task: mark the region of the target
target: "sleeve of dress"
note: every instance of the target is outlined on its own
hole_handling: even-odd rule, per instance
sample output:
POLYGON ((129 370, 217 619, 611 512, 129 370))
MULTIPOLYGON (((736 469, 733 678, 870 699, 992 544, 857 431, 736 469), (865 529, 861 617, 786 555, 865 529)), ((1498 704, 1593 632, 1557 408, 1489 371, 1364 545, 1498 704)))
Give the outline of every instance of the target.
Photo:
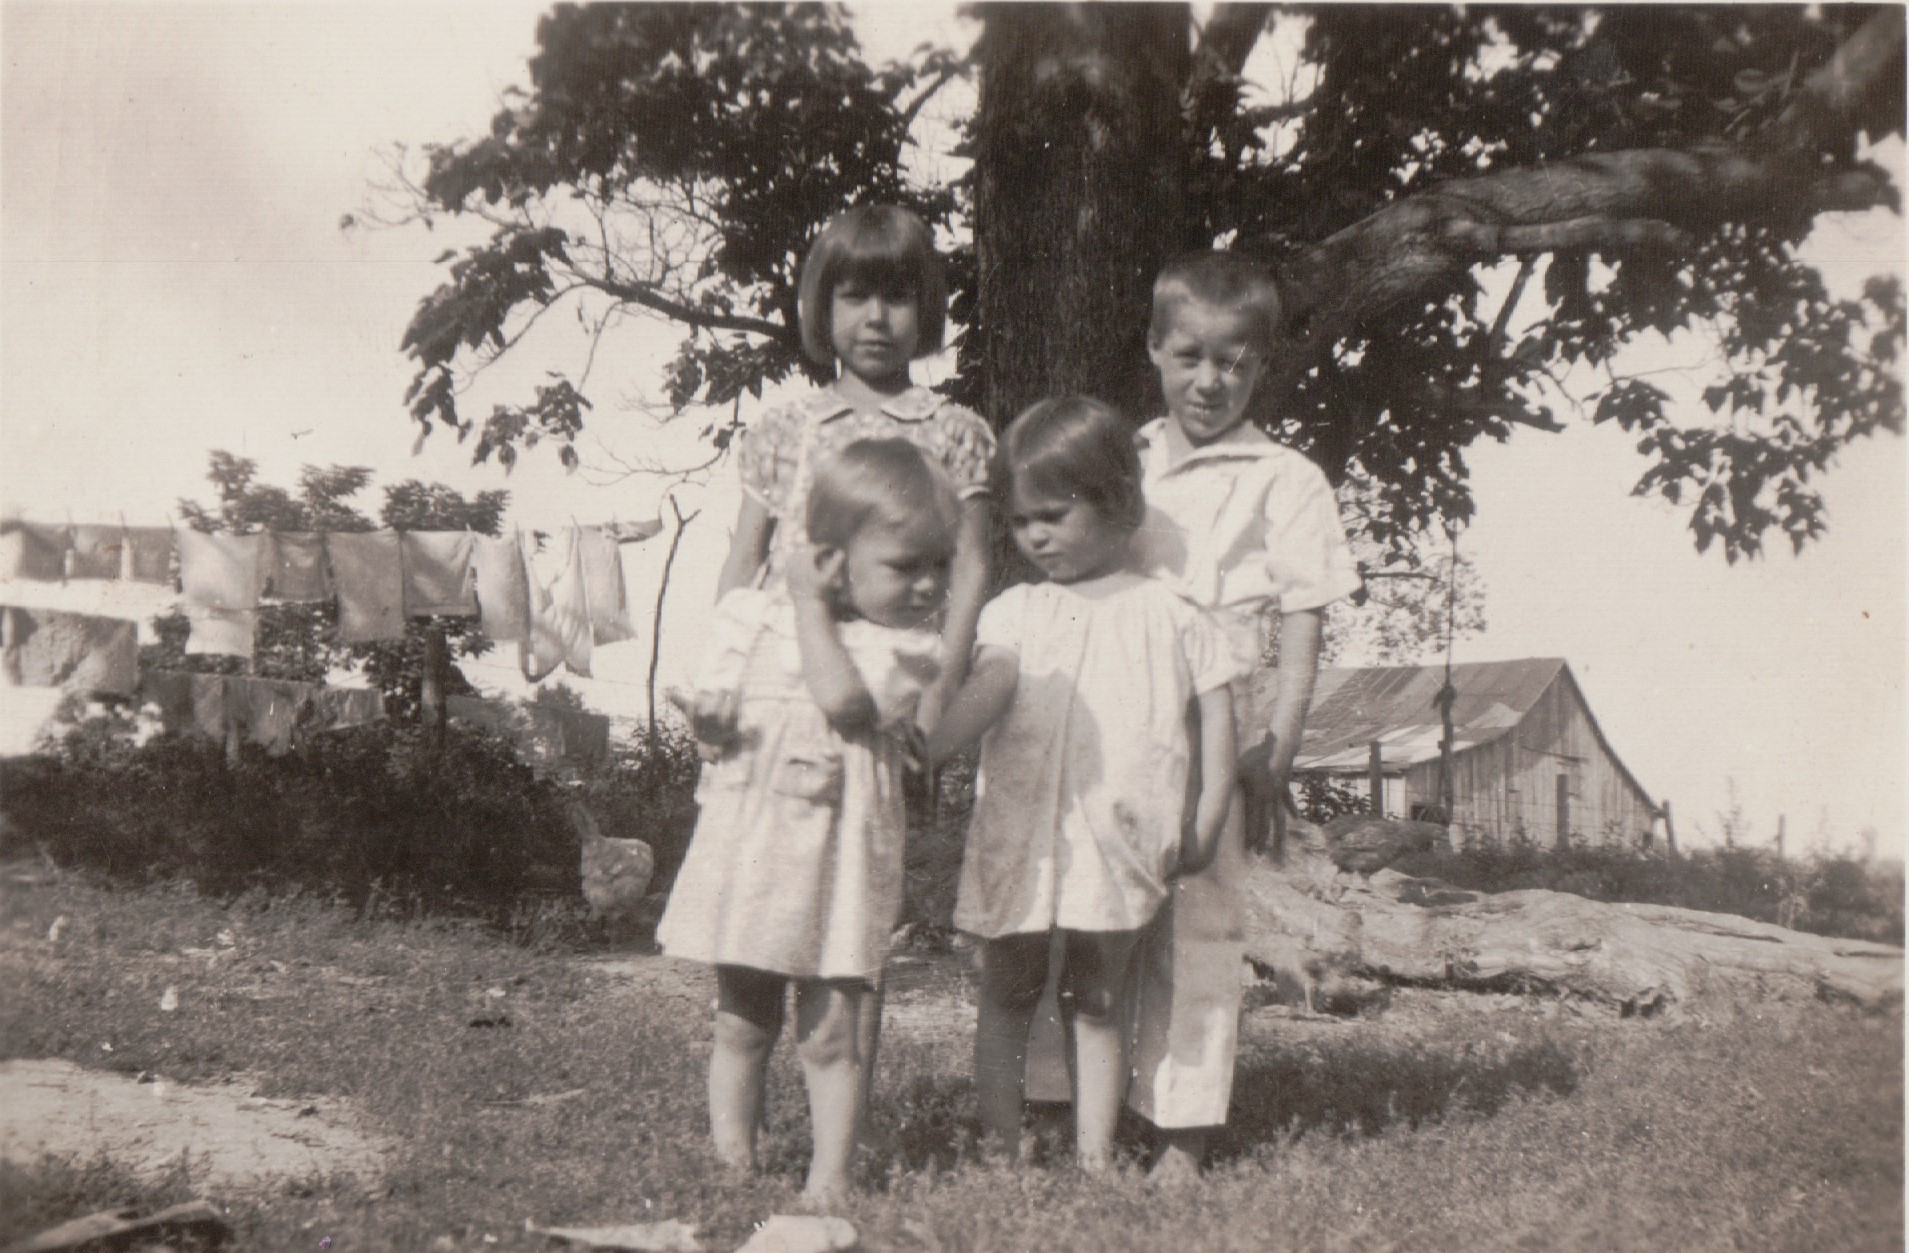
POLYGON ((982 608, 976 627, 975 648, 996 647, 1020 654, 1024 629, 1027 584, 1021 584, 1006 589, 982 608))
POLYGON ((1267 571, 1280 613, 1321 608, 1357 590, 1361 583, 1327 478, 1314 463, 1297 453, 1289 454, 1266 497, 1266 531, 1267 571))
POLYGON ((744 493, 764 506, 773 516, 780 516, 787 490, 784 467, 790 464, 789 458, 795 446, 791 441, 799 436, 799 428, 794 414, 788 406, 768 410, 749 424, 740 435, 737 452, 739 476, 744 493))
POLYGON ((936 681, 941 671, 941 645, 938 635, 924 631, 902 631, 861 624, 861 630, 844 633, 843 641, 876 706, 878 725, 885 728, 912 721, 922 693, 936 681))
POLYGON ((1184 615, 1179 629, 1181 649, 1189 668, 1192 690, 1196 695, 1211 691, 1247 674, 1221 628, 1207 612, 1184 602, 1177 602, 1184 615))
POLYGON ((750 588, 738 588, 723 596, 716 607, 708 628, 709 632, 699 664, 695 672, 694 687, 699 692, 739 691, 752 648, 765 623, 771 600, 766 592, 750 588))
POLYGON ((953 483, 958 497, 964 501, 991 492, 996 446, 995 436, 985 420, 971 410, 959 405, 947 404, 938 412, 937 418, 944 425, 946 440, 941 459, 953 483))

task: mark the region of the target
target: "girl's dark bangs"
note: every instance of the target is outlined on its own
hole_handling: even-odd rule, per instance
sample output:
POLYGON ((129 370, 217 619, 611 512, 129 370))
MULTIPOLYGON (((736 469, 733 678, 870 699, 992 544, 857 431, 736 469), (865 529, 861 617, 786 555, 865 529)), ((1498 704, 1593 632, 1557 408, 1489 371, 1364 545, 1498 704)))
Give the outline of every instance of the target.
POLYGON ((846 242, 832 269, 832 286, 845 282, 857 282, 883 290, 920 288, 924 261, 905 234, 870 224, 846 242))

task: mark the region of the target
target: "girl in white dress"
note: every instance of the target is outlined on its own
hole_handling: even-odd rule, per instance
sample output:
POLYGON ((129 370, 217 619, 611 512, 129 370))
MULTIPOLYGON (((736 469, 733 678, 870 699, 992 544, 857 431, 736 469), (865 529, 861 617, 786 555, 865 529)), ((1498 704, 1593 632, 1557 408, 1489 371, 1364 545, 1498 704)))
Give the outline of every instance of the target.
POLYGON ((1217 628, 1199 610, 1129 567, 1129 543, 1145 512, 1131 425, 1098 401, 1075 397, 1041 402, 1019 417, 1006 434, 1015 543, 1048 581, 1010 588, 982 610, 972 673, 929 738, 930 756, 942 756, 986 731, 955 916, 956 926, 983 938, 975 1065, 982 1129, 1011 1155, 1018 1151, 1028 1033, 1046 981, 1050 946, 1062 954, 1063 1009, 1073 1028, 1077 1158, 1089 1171, 1107 1167, 1127 1076, 1127 968, 1138 938, 1164 901, 1170 880, 1211 860, 1230 800, 1235 776, 1229 682, 1237 666, 1217 628), (1197 750, 1189 729, 1189 704, 1197 707, 1197 750))
POLYGON ((926 453, 905 439, 856 440, 813 466, 806 513, 809 548, 792 556, 778 590, 736 589, 721 599, 695 692, 677 697, 706 749, 696 830, 657 932, 664 951, 717 966, 718 1000, 709 1087, 712 1130, 718 1157, 737 1167, 753 1169, 766 1063, 782 1025, 786 988, 795 987, 797 1050, 808 1089, 815 1145, 804 1195, 824 1203, 845 1192, 864 1099, 858 1025, 883 962, 902 902, 904 821, 900 774, 917 701, 941 672, 937 624, 954 550, 960 508, 944 473, 926 453))

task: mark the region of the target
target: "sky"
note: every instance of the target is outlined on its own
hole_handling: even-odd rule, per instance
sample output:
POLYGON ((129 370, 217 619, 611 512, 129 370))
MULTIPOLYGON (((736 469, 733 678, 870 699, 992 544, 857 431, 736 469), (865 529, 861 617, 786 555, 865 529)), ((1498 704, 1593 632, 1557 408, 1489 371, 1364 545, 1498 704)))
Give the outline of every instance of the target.
MULTIPOLYGON (((367 206, 393 143, 446 142, 479 133, 533 50, 538 6, 519 3, 1 3, 0 24, 0 507, 39 520, 165 522, 181 496, 204 498, 206 453, 216 447, 257 459, 266 481, 289 482, 302 464, 369 464, 383 484, 410 477, 512 491, 512 521, 538 527, 667 513, 656 482, 638 476, 605 482, 613 453, 693 459, 694 421, 659 430, 634 409, 675 337, 637 328, 615 344, 593 394, 601 398, 578 477, 534 454, 507 478, 440 432, 418 446, 401 397, 411 372, 398 344, 413 307, 440 281, 435 256, 472 236, 454 226, 340 230, 340 218, 367 206)), ((1456 647, 1459 661, 1548 655, 1568 658, 1611 744, 1655 798, 1673 800, 1683 843, 1714 841, 1734 793, 1754 839, 1768 840, 1783 815, 1792 847, 1854 846, 1867 826, 1900 855, 1904 830, 1904 444, 1893 437, 1853 447, 1823 480, 1831 533, 1797 559, 1784 550, 1736 567, 1696 552, 1677 512, 1628 492, 1646 466, 1621 433, 1575 421, 1564 435, 1527 431, 1469 454, 1480 514, 1460 542, 1486 581, 1487 632, 1456 647)), ((673 495, 690 514, 664 620, 663 680, 687 671, 738 499, 732 472, 673 495)), ((1902 223, 1886 218, 1832 222, 1810 244, 1836 285, 1903 262, 1902 223)), ((853 5, 862 38, 877 56, 899 56, 924 37, 964 44, 974 31, 947 8, 853 5)), ((642 711, 648 639, 599 651, 597 681, 566 680, 613 714, 642 711)), ((625 551, 639 621, 654 599, 666 538, 625 551)), ((1701 348, 1683 344, 1634 365, 1663 368, 1675 394, 1702 388, 1701 348)), ((510 393, 548 364, 528 354, 493 371, 472 396, 510 393)), ((519 692, 504 663, 471 667, 480 684, 519 692)), ((928 362, 921 381, 936 382, 947 364, 928 362)))

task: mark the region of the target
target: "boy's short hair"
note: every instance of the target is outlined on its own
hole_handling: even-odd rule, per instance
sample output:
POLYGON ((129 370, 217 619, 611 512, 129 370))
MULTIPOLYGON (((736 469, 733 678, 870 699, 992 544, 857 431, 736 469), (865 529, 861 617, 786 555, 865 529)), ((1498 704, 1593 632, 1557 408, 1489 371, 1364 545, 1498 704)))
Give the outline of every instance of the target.
POLYGON ((1010 473, 1038 490, 1087 502, 1106 520, 1130 530, 1138 529, 1146 514, 1141 467, 1134 441, 1134 427, 1122 413, 1105 403, 1083 395, 1042 400, 1024 411, 1008 428, 1003 446, 1010 473))
POLYGON ((855 439, 814 464, 804 523, 810 542, 827 547, 845 547, 870 521, 903 522, 931 512, 951 534, 958 524, 960 508, 952 483, 940 464, 917 445, 900 438, 855 439))
POLYGON ((1157 347, 1170 331, 1178 311, 1188 303, 1198 302, 1238 313, 1249 319, 1261 352, 1269 352, 1283 335, 1283 308, 1275 280, 1263 265, 1219 250, 1182 255, 1168 262, 1157 275, 1153 289, 1148 345, 1157 347))
POLYGON ((908 289, 914 293, 917 312, 917 339, 913 356, 918 358, 941 351, 945 331, 947 286, 944 268, 928 226, 912 212, 893 205, 866 205, 845 210, 832 218, 815 238, 803 262, 798 284, 798 312, 803 348, 811 360, 824 366, 836 361, 831 339, 832 299, 836 287, 846 280, 860 280, 880 290, 908 289))

